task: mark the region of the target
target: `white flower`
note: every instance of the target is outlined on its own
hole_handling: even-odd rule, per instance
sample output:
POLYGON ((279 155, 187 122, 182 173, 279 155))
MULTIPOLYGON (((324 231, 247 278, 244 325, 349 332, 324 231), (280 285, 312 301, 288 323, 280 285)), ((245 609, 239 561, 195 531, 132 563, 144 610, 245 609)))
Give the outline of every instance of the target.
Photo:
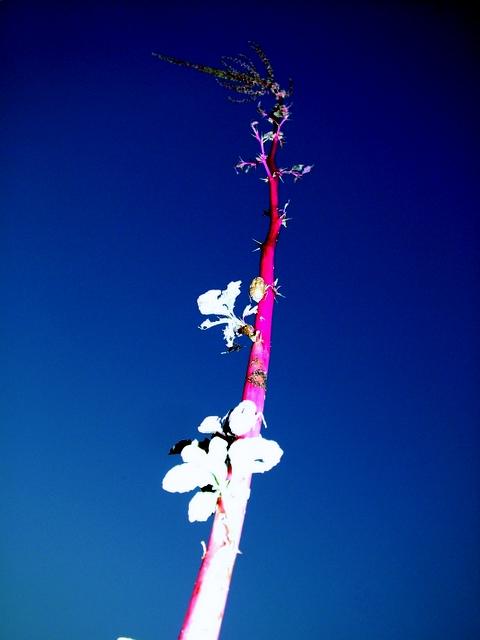
POLYGON ((202 433, 216 433, 222 430, 222 420, 217 416, 209 416, 203 420, 199 427, 198 426, 198 431, 202 433))
POLYGON ((249 315, 257 313, 258 307, 256 306, 252 307, 249 303, 245 308, 241 319, 236 317, 233 310, 236 299, 240 292, 241 281, 229 282, 226 289, 222 291, 218 290, 210 290, 198 297, 197 302, 199 310, 203 315, 215 315, 224 317, 214 321, 207 319, 200 325, 200 329, 204 330, 219 324, 227 324, 223 331, 227 347, 232 347, 237 334, 237 330, 245 325, 244 318, 249 315))
POLYGON ((181 454, 184 463, 174 467, 164 476, 162 487, 169 492, 185 492, 212 484, 212 491, 198 491, 190 501, 188 511, 189 522, 206 521, 215 510, 220 495, 228 502, 231 498, 248 500, 249 489, 234 481, 256 472, 262 473, 268 471, 280 461, 283 452, 277 442, 258 436, 236 440, 228 450, 232 468, 232 482, 227 480, 228 469, 225 461, 227 453, 227 442, 218 436, 211 440, 208 453, 199 447, 197 439, 183 449, 181 454))
POLYGON ((228 425, 232 433, 237 436, 243 436, 254 428, 258 418, 261 417, 266 426, 263 414, 256 413, 256 404, 251 400, 243 400, 232 411, 228 413, 222 418, 215 416, 209 416, 203 420, 198 428, 199 432, 207 434, 221 432, 228 417, 228 425))
POLYGON ((205 315, 215 314, 216 315, 230 315, 233 313, 233 309, 236 299, 240 293, 240 289, 241 281, 237 281, 228 283, 227 289, 222 291, 218 290, 210 290, 198 297, 197 302, 200 312, 205 315))
POLYGON ((227 442, 221 438, 215 437, 210 442, 208 453, 200 448, 197 439, 183 448, 181 454, 184 463, 173 467, 164 477, 162 487, 169 492, 185 492, 190 491, 198 487, 213 486, 213 491, 198 492, 190 502, 189 507, 189 521, 205 521, 215 510, 216 504, 219 496, 226 486, 227 474, 227 467, 225 463, 227 451, 227 442))
POLYGON ((242 436, 249 432, 255 425, 259 416, 256 412, 256 407, 254 402, 250 400, 244 400, 236 407, 232 411, 229 416, 229 425, 232 432, 238 436, 242 436))
MULTIPOLYGON (((275 441, 265 439, 260 436, 236 439, 228 448, 227 440, 223 437, 213 436, 209 442, 208 453, 199 446, 198 439, 183 447, 181 454, 183 463, 175 466, 164 476, 162 487, 169 492, 185 492, 210 486, 211 490, 197 492, 189 502, 188 517, 190 521, 206 521, 215 510, 220 495, 227 509, 232 500, 240 500, 243 504, 249 499, 250 489, 244 486, 243 479, 256 472, 262 473, 269 470, 280 461, 283 451, 275 441), (228 477, 228 468, 226 462, 227 454, 231 465, 231 477, 228 477)), ((256 413, 256 404, 250 400, 244 400, 224 417, 210 416, 204 419, 198 428, 201 433, 221 433, 227 420, 231 431, 236 436, 242 436, 251 431, 262 414, 256 413)))
POLYGON ((282 456, 283 452, 278 443, 272 440, 265 439, 261 436, 239 439, 232 444, 228 452, 232 466, 232 471, 234 475, 240 473, 244 475, 251 473, 264 473, 279 463, 282 456))

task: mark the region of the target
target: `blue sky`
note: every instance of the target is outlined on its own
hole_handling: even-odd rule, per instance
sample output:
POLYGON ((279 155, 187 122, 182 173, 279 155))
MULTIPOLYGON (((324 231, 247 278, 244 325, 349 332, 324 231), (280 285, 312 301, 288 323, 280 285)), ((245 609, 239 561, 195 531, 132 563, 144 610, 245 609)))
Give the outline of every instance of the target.
POLYGON ((278 164, 315 164, 313 172, 295 184, 287 178, 280 192, 292 218, 278 245, 276 271, 285 296, 276 307, 266 408, 267 436, 279 442, 285 453, 279 467, 255 477, 221 638, 225 640, 473 640, 479 637, 479 321, 478 50, 473 27, 446 5, 369 2, 245 2, 241 3, 124 1, 44 2, 4 0, 0 6, 2 93, 0 302, 1 306, 1 595, 0 638, 7 640, 114 640, 122 634, 140 640, 166 640, 178 636, 211 524, 187 523, 188 495, 167 494, 160 481, 174 462, 166 453, 178 439, 193 437, 206 415, 223 415, 241 399, 248 350, 224 356, 220 330, 198 331, 197 295, 239 279, 245 284, 239 307, 247 304, 246 288, 259 269, 252 238, 264 238, 268 192, 256 174, 235 175, 234 163, 257 152, 248 124, 257 116, 255 104, 232 104, 214 78, 155 59, 151 51, 215 66, 223 55, 250 53, 247 40, 256 40, 267 54, 282 85, 294 78, 293 116, 278 164))

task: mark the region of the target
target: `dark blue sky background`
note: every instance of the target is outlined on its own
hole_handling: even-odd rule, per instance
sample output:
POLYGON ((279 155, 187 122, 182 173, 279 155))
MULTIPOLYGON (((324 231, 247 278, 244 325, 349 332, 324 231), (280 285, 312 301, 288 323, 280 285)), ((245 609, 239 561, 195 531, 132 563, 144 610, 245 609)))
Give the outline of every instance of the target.
POLYGON ((175 461, 166 454, 177 439, 193 437, 204 416, 223 415, 240 401, 248 350, 224 357, 220 329, 200 333, 196 296, 240 278, 244 284, 239 309, 247 303, 246 288, 259 269, 252 239, 265 237, 267 193, 259 174, 235 175, 234 163, 257 152, 248 124, 257 116, 255 104, 232 104, 213 78, 154 59, 152 50, 216 67, 222 54, 250 53, 247 41, 252 38, 264 48, 282 85, 294 78, 293 117, 279 164, 315 163, 314 171, 296 184, 286 178, 280 194, 293 218, 279 240, 276 270, 285 296, 275 308, 273 346, 266 409, 269 436, 286 451, 280 466, 255 479, 222 634, 223 640, 476 640, 480 637, 479 590, 479 203, 479 78, 473 28, 451 9, 410 3, 286 2, 41 1, 3 0, 1 4, 1 373, 1 640, 114 640, 122 634, 140 640, 177 638, 211 524, 187 523, 188 495, 162 492, 162 477, 175 461))

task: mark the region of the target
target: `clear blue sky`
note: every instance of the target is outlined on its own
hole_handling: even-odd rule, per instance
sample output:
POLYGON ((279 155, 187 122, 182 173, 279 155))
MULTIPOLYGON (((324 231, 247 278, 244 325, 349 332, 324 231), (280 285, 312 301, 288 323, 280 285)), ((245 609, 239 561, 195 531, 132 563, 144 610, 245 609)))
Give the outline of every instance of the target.
POLYGON ((221 640, 479 640, 479 478, 479 78, 474 28, 448 7, 394 2, 216 2, 3 0, 0 4, 1 52, 1 405, 1 640, 114 640, 122 634, 140 640, 171 640, 179 632, 211 524, 187 523, 188 495, 167 494, 160 481, 174 461, 166 453, 178 439, 192 437, 206 415, 223 415, 240 401, 248 350, 224 356, 220 329, 200 333, 196 296, 240 278, 246 286, 259 271, 253 240, 265 235, 267 194, 258 174, 235 175, 234 163, 257 152, 248 124, 257 116, 255 104, 232 104, 214 78, 158 60, 151 51, 216 66, 223 54, 249 53, 248 39, 260 43, 283 84, 294 78, 293 117, 279 164, 315 163, 313 172, 295 184, 287 178, 280 193, 292 219, 279 240, 276 270, 285 297, 275 308, 272 356, 266 407, 267 435, 286 451, 280 465, 254 482, 221 640))

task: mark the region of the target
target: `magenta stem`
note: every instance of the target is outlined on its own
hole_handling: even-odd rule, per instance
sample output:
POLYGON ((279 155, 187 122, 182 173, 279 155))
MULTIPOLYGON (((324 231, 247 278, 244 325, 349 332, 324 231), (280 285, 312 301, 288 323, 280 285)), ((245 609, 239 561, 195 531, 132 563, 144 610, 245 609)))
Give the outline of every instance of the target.
MULTIPOLYGON (((239 545, 246 508, 247 500, 238 500, 233 514, 231 507, 227 517, 220 498, 217 508, 208 545, 198 574, 180 635, 178 640, 217 640, 219 635, 236 557, 239 552, 239 545)), ((274 280, 274 262, 275 250, 282 222, 279 212, 279 201, 278 197, 279 175, 275 160, 281 126, 285 120, 279 122, 274 116, 270 116, 273 121, 273 138, 268 156, 262 160, 267 172, 270 204, 269 213, 270 222, 266 240, 261 244, 260 275, 268 286, 264 298, 259 302, 255 325, 258 336, 251 349, 242 399, 254 401, 258 413, 263 413, 270 356, 273 309, 275 299, 274 280)), ((254 437, 260 434, 262 421, 259 417, 254 429, 245 437, 254 437)), ((250 488, 251 475, 247 475, 239 481, 250 488)))

